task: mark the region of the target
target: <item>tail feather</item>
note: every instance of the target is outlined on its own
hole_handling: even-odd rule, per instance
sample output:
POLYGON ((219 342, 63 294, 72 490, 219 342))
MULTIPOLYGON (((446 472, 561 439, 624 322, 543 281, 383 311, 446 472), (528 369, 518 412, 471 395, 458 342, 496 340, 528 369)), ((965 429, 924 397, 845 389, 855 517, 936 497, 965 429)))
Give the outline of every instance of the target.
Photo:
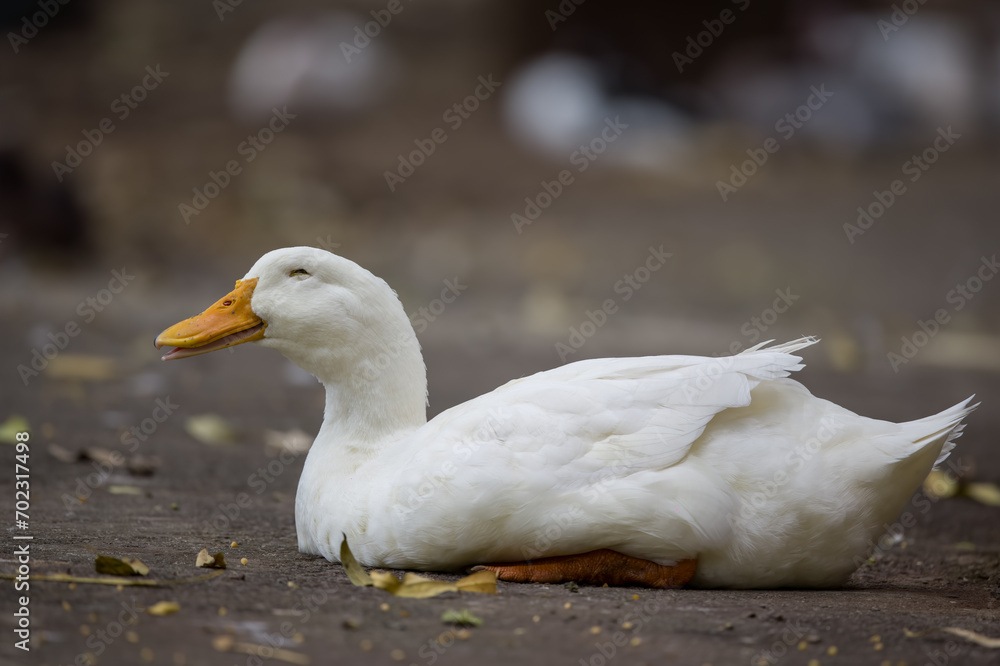
POLYGON ((955 446, 955 440, 960 437, 965 426, 962 420, 978 407, 980 403, 970 404, 975 397, 974 394, 964 401, 937 414, 903 424, 907 429, 915 435, 913 441, 915 447, 914 452, 918 451, 939 441, 942 437, 946 437, 934 466, 935 470, 945 461, 955 446))

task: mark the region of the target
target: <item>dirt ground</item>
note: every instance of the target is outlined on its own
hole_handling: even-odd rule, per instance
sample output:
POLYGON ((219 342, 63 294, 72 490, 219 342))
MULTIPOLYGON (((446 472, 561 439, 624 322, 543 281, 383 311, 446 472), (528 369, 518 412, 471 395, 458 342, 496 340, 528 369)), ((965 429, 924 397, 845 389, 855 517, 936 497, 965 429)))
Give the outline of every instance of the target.
MULTIPOLYGON (((203 548, 224 552, 230 568, 213 580, 153 588, 31 582, 32 649, 29 655, 13 649, 11 612, 0 653, 11 664, 258 664, 248 654, 219 652, 212 642, 231 635, 236 644, 272 645, 311 658, 311 663, 498 664, 903 664, 994 664, 998 653, 940 632, 912 639, 904 634, 954 625, 996 636, 1000 617, 1000 531, 997 509, 963 498, 934 501, 919 493, 907 508, 901 541, 886 540, 845 589, 821 591, 677 591, 501 584, 498 596, 450 594, 429 600, 402 600, 351 585, 339 565, 297 553, 292 505, 302 458, 286 465, 266 452, 264 430, 316 432, 322 407, 322 389, 269 350, 247 347, 162 365, 150 342, 157 331, 213 301, 243 271, 213 266, 198 277, 137 278, 64 352, 113 358, 114 375, 93 382, 46 372, 22 385, 10 372, 1 396, 5 411, 24 415, 31 425, 31 573, 93 575, 94 552, 139 558, 151 568, 150 577, 167 580, 199 575, 194 556, 203 548), (49 452, 52 443, 72 452, 93 446, 158 458, 159 466, 147 477, 119 468, 104 476, 89 462, 63 463, 49 452), (200 413, 224 416, 239 432, 235 444, 209 447, 186 434, 185 420, 200 413), (173 410, 133 451, 122 433, 154 415, 159 399, 173 410), (462 632, 441 623, 442 612, 467 608, 484 622, 462 632), (140 610, 163 600, 180 603, 179 613, 154 617, 140 610), (111 494, 110 487, 138 486, 142 495, 111 494), (118 626, 130 609, 138 609, 134 626, 118 626), (251 506, 235 507, 240 492, 249 495, 251 506)), ((816 393, 868 415, 902 421, 935 412, 975 392, 983 401, 952 457, 959 473, 981 481, 1000 481, 1000 413, 991 404, 1000 393, 1000 376, 989 370, 921 363, 892 374, 883 354, 849 372, 835 369, 836 359, 823 349, 837 339, 808 350, 801 380, 816 393)), ((482 298, 473 290, 421 335, 429 368, 432 414, 514 377, 559 363, 551 338, 533 333, 518 312, 521 292, 481 280, 482 298)), ((611 321, 580 353, 592 356, 642 352, 660 344, 674 351, 710 353, 741 337, 727 317, 681 305, 685 326, 660 310, 675 274, 656 296, 611 321)), ((7 264, 6 276, 24 289, 7 291, 5 329, 18 344, 4 347, 3 367, 26 363, 32 344, 76 317, 74 305, 100 290, 109 277, 102 270, 57 276, 7 264)), ((504 227, 484 231, 472 247, 482 266, 502 263, 504 227)), ((782 340, 809 331, 815 323, 805 308, 770 331, 782 340)), ((614 230, 578 222, 577 231, 612 253, 614 230)), ((679 250, 709 254, 711 235, 688 231, 679 250)), ((599 299, 609 283, 588 273, 584 296, 599 299)), ((630 236, 649 238, 658 222, 630 226, 630 236)), ((403 296, 408 311, 433 291, 403 296)), ((12 474, 0 476, 0 493, 13 495, 12 474)), ((390 256, 410 239, 396 238, 381 248, 390 256)), ((696 300, 703 287, 693 279, 685 301, 696 300)), ((457 227, 437 231, 447 238, 466 233, 457 227)), ((7 550, 1 571, 16 570, 7 550)), ((631 259, 601 259, 627 268, 631 259)))

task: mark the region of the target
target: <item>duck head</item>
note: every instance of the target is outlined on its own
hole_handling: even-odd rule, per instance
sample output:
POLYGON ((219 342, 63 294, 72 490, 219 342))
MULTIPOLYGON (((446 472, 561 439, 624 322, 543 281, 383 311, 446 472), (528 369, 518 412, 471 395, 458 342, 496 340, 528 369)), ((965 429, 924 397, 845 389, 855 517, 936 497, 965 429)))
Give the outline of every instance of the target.
POLYGON ((394 291, 382 280, 350 260, 316 248, 294 247, 271 251, 260 258, 241 280, 237 281, 235 289, 200 314, 180 322, 163 331, 155 340, 156 347, 173 346, 161 359, 172 360, 203 354, 252 341, 275 349, 320 380, 345 403, 357 400, 396 400, 407 405, 406 411, 416 413, 414 393, 419 393, 420 420, 425 418, 426 374, 415 333, 394 291))

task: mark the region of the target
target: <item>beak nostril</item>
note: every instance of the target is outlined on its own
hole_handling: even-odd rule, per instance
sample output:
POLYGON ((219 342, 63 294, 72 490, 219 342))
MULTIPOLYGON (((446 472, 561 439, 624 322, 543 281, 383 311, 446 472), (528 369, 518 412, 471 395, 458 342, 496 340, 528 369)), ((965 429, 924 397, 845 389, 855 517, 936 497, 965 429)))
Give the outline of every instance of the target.
POLYGON ((231 300, 227 300, 222 303, 223 306, 231 306, 233 303, 233 301, 231 300))

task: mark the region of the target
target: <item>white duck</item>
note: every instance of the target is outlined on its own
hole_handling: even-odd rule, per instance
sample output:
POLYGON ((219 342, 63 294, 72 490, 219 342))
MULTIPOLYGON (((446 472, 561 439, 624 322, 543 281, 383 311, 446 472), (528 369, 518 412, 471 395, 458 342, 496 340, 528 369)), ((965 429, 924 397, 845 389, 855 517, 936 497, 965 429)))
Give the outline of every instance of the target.
POLYGON ((318 249, 295 246, 266 253, 228 295, 201 314, 163 331, 155 344, 175 346, 163 360, 192 356, 253 340, 276 349, 324 383, 327 396, 323 425, 308 455, 298 487, 295 512, 299 550, 337 561, 345 534, 358 560, 366 566, 443 571, 486 565, 507 580, 550 582, 569 579, 596 583, 720 587, 834 586, 844 583, 932 468, 949 454, 971 409, 971 398, 939 414, 903 424, 867 419, 815 396, 787 375, 803 366, 795 352, 817 341, 808 338, 769 348, 758 347, 730 357, 663 356, 585 360, 516 380, 426 421, 426 376, 418 341, 396 294, 385 282, 349 260, 318 249))

